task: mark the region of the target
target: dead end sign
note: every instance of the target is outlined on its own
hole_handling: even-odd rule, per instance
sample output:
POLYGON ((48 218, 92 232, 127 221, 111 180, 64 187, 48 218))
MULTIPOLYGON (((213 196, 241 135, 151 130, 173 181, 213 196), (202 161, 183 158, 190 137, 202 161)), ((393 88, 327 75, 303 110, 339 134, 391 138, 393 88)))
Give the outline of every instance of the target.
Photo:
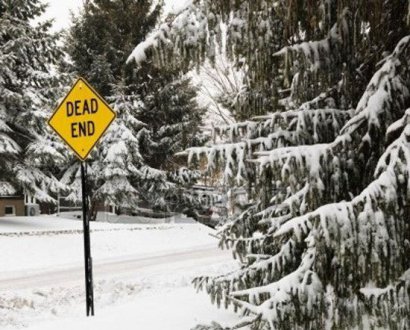
POLYGON ((86 159, 94 147, 116 117, 116 114, 104 100, 90 85, 85 79, 79 78, 72 87, 70 91, 56 109, 48 122, 52 129, 57 133, 82 161, 86 159))

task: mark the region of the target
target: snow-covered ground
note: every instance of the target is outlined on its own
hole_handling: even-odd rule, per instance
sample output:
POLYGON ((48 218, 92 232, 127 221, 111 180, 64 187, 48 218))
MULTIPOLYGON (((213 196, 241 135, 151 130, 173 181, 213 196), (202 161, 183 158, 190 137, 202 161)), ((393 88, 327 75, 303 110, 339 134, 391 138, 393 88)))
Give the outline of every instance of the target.
MULTIPOLYGON (((12 218, 0 218, 0 235, 2 272, 31 269, 33 268, 42 269, 54 268, 60 266, 82 265, 83 257, 83 247, 82 222, 77 220, 67 220, 54 217, 35 217, 31 218, 19 217, 12 218)), ((210 228, 196 224, 163 224, 149 225, 115 224, 91 222, 91 235, 92 255, 95 262, 101 261, 112 258, 125 258, 183 251, 190 249, 211 248, 216 245, 216 239, 209 235, 212 231, 210 228)))
POLYGON ((228 252, 218 250, 212 229, 193 223, 131 224, 91 223, 91 238, 94 274, 96 318, 85 318, 82 221, 47 216, 30 218, 22 217, 0 218, 0 329, 28 328, 33 329, 114 329, 159 329, 178 330, 189 329, 199 323, 209 323, 213 320, 228 324, 234 323, 237 317, 231 312, 218 309, 210 303, 209 297, 203 293, 197 294, 190 283, 196 275, 224 273, 237 267, 228 252))
POLYGON ((100 330, 127 329, 152 330, 177 329, 183 330, 192 328, 199 323, 204 323, 209 324, 216 319, 220 322, 227 324, 232 324, 233 314, 217 309, 208 302, 208 297, 203 293, 197 294, 192 288, 186 287, 169 289, 159 292, 154 292, 142 293, 135 297, 135 301, 112 308, 110 308, 108 314, 104 309, 92 319, 80 318, 73 318, 61 321, 45 323, 29 328, 31 330, 83 330, 96 329, 100 330))

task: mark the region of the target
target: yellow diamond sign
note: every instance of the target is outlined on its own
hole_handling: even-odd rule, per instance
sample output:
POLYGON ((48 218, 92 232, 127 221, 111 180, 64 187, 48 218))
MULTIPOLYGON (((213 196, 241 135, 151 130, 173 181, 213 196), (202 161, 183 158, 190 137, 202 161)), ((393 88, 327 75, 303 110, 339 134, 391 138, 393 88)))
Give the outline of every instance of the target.
POLYGON ((79 78, 75 83, 70 91, 54 112, 48 123, 53 129, 66 143, 75 153, 83 162, 88 156, 101 137, 116 117, 115 113, 98 93, 83 78, 79 78))

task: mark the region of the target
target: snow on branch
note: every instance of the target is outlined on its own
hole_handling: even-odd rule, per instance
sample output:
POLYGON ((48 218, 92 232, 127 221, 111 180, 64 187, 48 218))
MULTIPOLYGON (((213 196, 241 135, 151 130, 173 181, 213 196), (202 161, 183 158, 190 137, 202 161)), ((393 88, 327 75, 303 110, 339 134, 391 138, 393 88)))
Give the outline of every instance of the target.
POLYGON ((20 147, 8 134, 12 133, 12 129, 8 126, 6 122, 0 118, 0 154, 9 155, 13 154, 17 154, 21 152, 21 148, 20 147))
POLYGON ((326 167, 326 159, 333 160, 333 157, 327 157, 339 153, 341 147, 346 150, 346 146, 351 145, 353 137, 361 136, 361 141, 371 143, 371 136, 374 135, 373 128, 380 128, 381 120, 385 126, 394 119, 393 116, 398 117, 402 116, 403 107, 410 97, 410 93, 407 84, 409 80, 408 70, 409 62, 409 53, 410 36, 404 38, 399 42, 394 51, 386 60, 384 64, 376 73, 371 80, 354 113, 354 115, 345 125, 341 130, 341 134, 332 143, 280 148, 269 151, 265 151, 254 153, 258 157, 253 161, 258 163, 261 170, 266 166, 273 166, 277 164, 284 167, 282 170, 282 178, 290 167, 290 164, 296 164, 297 168, 307 169, 312 178, 324 171, 326 167), (363 127, 367 128, 366 132, 360 132, 363 127))
MULTIPOLYGON (((399 234, 395 229, 389 228, 393 225, 389 217, 399 216, 397 206, 399 202, 398 192, 401 185, 409 183, 404 178, 409 176, 410 153, 410 125, 407 125, 400 137, 390 146, 382 156, 376 172, 377 177, 372 183, 350 202, 342 202, 324 205, 316 210, 299 217, 294 218, 284 223, 274 234, 277 237, 293 232, 298 240, 302 240, 312 228, 319 226, 326 246, 331 247, 342 255, 347 251, 351 251, 356 248, 363 249, 359 255, 365 256, 370 247, 366 243, 372 240, 374 245, 381 253, 380 257, 386 256, 392 242, 390 236, 399 234), (387 211, 392 208, 393 213, 389 216, 387 211), (369 226, 374 229, 369 231, 369 226), (354 225, 355 221, 359 224, 354 225)), ((410 189, 406 187, 405 195, 409 193, 410 189)), ((372 262, 380 262, 379 256, 372 262)), ((407 111, 406 116, 408 116, 410 111, 407 111)))
POLYGON ((291 302, 295 299, 305 302, 299 306, 303 311, 303 315, 314 315, 314 308, 319 308, 321 301, 321 296, 323 289, 322 283, 316 273, 312 269, 314 264, 316 251, 312 245, 306 252, 299 268, 293 272, 277 281, 264 286, 250 289, 231 292, 234 302, 254 314, 258 315, 262 315, 262 319, 266 320, 270 325, 272 329, 276 328, 277 323, 283 321, 296 313, 295 305, 291 302), (270 298, 260 303, 260 296, 267 296, 270 298), (249 303, 239 299, 237 299, 247 295, 249 303))
POLYGON ((195 160, 200 160, 201 156, 205 156, 207 160, 207 171, 212 171, 216 169, 218 161, 224 161, 224 178, 228 179, 234 176, 234 172, 236 169, 236 179, 238 183, 245 181, 246 175, 245 157, 247 150, 247 144, 244 142, 235 143, 220 144, 210 147, 192 147, 183 152, 176 154, 180 156, 188 156, 188 164, 191 164, 195 160))
POLYGON ((67 159, 65 151, 66 149, 64 143, 51 138, 48 136, 44 136, 36 134, 35 138, 26 148, 27 157, 34 162, 39 162, 39 160, 47 160, 43 162, 47 162, 51 159, 58 164, 64 163, 67 159))
POLYGON ((371 138, 370 134, 372 128, 380 128, 383 122, 390 120, 393 114, 389 111, 394 108, 403 109, 410 95, 409 86, 408 88, 410 57, 410 35, 400 40, 392 54, 387 57, 383 65, 373 76, 358 104, 352 119, 348 121, 341 131, 342 135, 351 135, 365 122, 368 128, 367 134, 363 136, 363 140, 368 140, 371 138))
POLYGON ((168 43, 170 42, 167 37, 170 31, 170 27, 167 23, 163 23, 158 30, 147 37, 146 40, 137 45, 127 60, 127 62, 131 62, 133 60, 138 64, 140 64, 147 60, 147 56, 146 52, 151 48, 157 48, 160 42, 168 43))
POLYGON ((0 181, 0 196, 11 196, 13 195, 17 192, 14 186, 10 183, 6 181, 0 181))
POLYGON ((399 305, 405 313, 406 306, 410 306, 410 297, 408 293, 410 290, 410 269, 407 269, 399 279, 393 283, 386 286, 386 287, 380 288, 374 287, 371 282, 365 287, 361 288, 360 292, 363 296, 366 304, 370 307, 371 314, 383 319, 385 323, 391 322, 395 315, 392 306, 399 305))
MULTIPOLYGON (((178 155, 188 155, 188 163, 195 159, 199 160, 201 156, 206 156, 208 163, 207 170, 212 171, 216 169, 216 162, 220 160, 225 163, 224 177, 227 179, 235 176, 239 183, 244 177, 246 160, 255 161, 250 159, 249 152, 260 149, 254 154, 262 167, 267 164, 267 158, 263 159, 259 156, 267 156, 266 150, 274 150, 269 154, 272 159, 284 151, 283 158, 284 162, 278 165, 284 166, 282 170, 283 176, 289 171, 291 160, 290 154, 299 160, 298 165, 305 164, 309 166, 313 164, 315 160, 306 160, 305 150, 311 149, 310 158, 322 155, 318 146, 304 147, 300 148, 300 157, 296 154, 297 147, 292 151, 285 146, 296 145, 301 142, 312 143, 322 140, 328 141, 334 138, 336 133, 350 117, 352 111, 347 111, 335 109, 325 109, 290 111, 254 118, 260 121, 246 121, 214 129, 219 135, 228 134, 231 142, 237 140, 238 136, 242 137, 242 142, 237 142, 213 145, 212 147, 194 147, 178 155), (268 132, 274 132, 264 136, 259 136, 268 132)), ((312 175, 316 174, 316 169, 311 168, 312 175)))
POLYGON ((303 188, 298 191, 294 193, 289 193, 290 196, 281 202, 278 201, 276 196, 270 201, 275 204, 263 210, 256 215, 262 218, 259 222, 260 225, 266 224, 270 224, 270 231, 274 230, 283 223, 288 220, 294 215, 299 213, 303 214, 305 210, 303 202, 305 199, 306 195, 309 191, 309 185, 310 184, 306 183, 303 188))
POLYGON ((295 168, 302 170, 306 170, 309 174, 309 177, 313 179, 316 178, 322 187, 321 179, 322 165, 326 160, 329 150, 329 144, 314 144, 316 145, 299 146, 295 146, 275 149, 270 151, 263 151, 254 153, 258 157, 252 161, 258 163, 261 170, 267 166, 277 166, 281 168, 281 175, 283 180, 292 173, 295 168))
POLYGON ((385 153, 381 156, 379 160, 375 171, 375 175, 379 175, 393 164, 397 166, 396 170, 400 170, 403 174, 406 170, 405 165, 410 163, 410 141, 406 139, 410 136, 410 109, 408 109, 403 117, 398 121, 390 126, 387 133, 388 134, 399 125, 396 124, 406 125, 402 129, 402 133, 401 138, 395 141, 387 148, 385 153), (401 156, 405 157, 405 163, 399 163, 397 159, 401 156))
POLYGON ((99 199, 104 200, 107 202, 115 203, 118 202, 118 195, 119 191, 122 196, 121 200, 124 202, 130 199, 130 196, 137 196, 138 192, 129 182, 126 176, 122 176, 118 175, 108 180, 102 185, 94 192, 94 196, 99 199))
POLYGON ((134 62, 140 65, 152 54, 157 63, 164 64, 170 61, 182 58, 186 58, 188 53, 195 58, 199 57, 204 58, 205 52, 209 55, 215 54, 215 43, 209 40, 214 38, 210 33, 208 23, 212 14, 205 14, 207 5, 205 1, 201 1, 195 5, 191 4, 176 15, 171 15, 167 18, 167 22, 162 24, 157 31, 148 36, 146 40, 137 45, 127 60, 127 63, 134 62), (170 59, 168 55, 172 55, 170 59))
POLYGON ((20 146, 11 138, 6 134, 1 132, 0 133, 0 154, 6 155, 9 154, 17 154, 22 151, 21 150, 20 146))
POLYGON ((293 264, 296 244, 291 238, 281 247, 279 252, 273 256, 269 255, 262 259, 260 254, 254 255, 247 255, 248 259, 254 259, 255 261, 249 265, 249 266, 224 276, 219 277, 212 280, 212 286, 218 286, 228 293, 228 291, 236 291, 243 288, 243 282, 257 280, 257 273, 261 285, 265 285, 269 283, 274 279, 278 279, 289 267, 290 264, 293 264))
MULTIPOLYGON (((264 127, 277 128, 278 126, 284 129, 288 129, 296 132, 298 136, 302 139, 304 133, 310 137, 310 139, 306 138, 306 144, 313 143, 319 143, 322 141, 331 141, 330 139, 341 129, 346 121, 351 118, 353 111, 326 108, 328 109, 317 109, 307 110, 302 107, 297 110, 291 110, 283 112, 278 112, 268 116, 258 117, 261 119, 265 119, 264 127)), ((296 141, 299 145, 303 141, 296 141)))
POLYGON ((245 122, 234 123, 229 125, 214 127, 213 130, 214 130, 213 135, 218 134, 219 136, 228 135, 230 142, 235 142, 235 139, 239 137, 242 138, 251 138, 257 134, 258 122, 252 121, 243 121, 245 122))
POLYGON ((16 174, 16 178, 18 182, 22 185, 22 187, 33 193, 35 198, 40 201, 50 203, 56 203, 56 200, 45 191, 50 191, 56 193, 61 190, 67 190, 67 187, 50 174, 47 175, 39 169, 24 164, 20 164, 15 168, 16 174))
POLYGON ((348 38, 349 31, 348 30, 347 18, 350 13, 348 9, 345 8, 340 18, 339 22, 335 24, 329 32, 327 38, 317 41, 310 41, 285 47, 272 55, 275 56, 281 56, 286 55, 288 51, 303 54, 304 58, 310 63, 310 70, 315 71, 324 66, 328 66, 331 64, 330 53, 336 51, 342 47, 344 43, 348 38))

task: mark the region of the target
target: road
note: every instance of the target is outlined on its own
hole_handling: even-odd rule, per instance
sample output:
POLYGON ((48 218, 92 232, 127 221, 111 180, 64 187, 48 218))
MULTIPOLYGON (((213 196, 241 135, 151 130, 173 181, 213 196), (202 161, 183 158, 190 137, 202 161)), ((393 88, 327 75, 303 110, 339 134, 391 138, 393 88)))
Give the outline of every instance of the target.
MULTIPOLYGON (((166 253, 158 255, 144 256, 139 255, 133 256, 129 256, 119 259, 111 259, 95 261, 93 266, 94 278, 95 281, 109 278, 118 278, 129 277, 139 275, 150 276, 171 274, 176 271, 187 270, 210 265, 231 261, 231 255, 229 252, 220 250, 215 247, 208 247, 187 251, 179 251, 166 253)), ((55 287, 77 282, 84 281, 84 265, 76 265, 74 266, 60 267, 56 269, 44 270, 30 270, 14 272, 0 273, 0 291, 18 290, 51 286, 55 287)))

